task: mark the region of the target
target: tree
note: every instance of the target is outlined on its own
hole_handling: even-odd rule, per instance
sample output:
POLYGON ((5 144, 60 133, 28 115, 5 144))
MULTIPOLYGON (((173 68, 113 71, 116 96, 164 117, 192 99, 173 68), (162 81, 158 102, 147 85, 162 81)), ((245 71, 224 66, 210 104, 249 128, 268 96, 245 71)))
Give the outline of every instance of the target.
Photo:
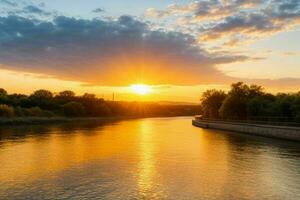
POLYGON ((30 95, 28 103, 29 105, 26 106, 30 107, 37 106, 43 109, 48 109, 48 110, 56 108, 57 106, 53 100, 53 95, 51 91, 41 89, 36 91, 32 94, 30 95))
POLYGON ((299 105, 300 101, 299 97, 300 98, 297 94, 278 94, 274 103, 274 107, 275 115, 281 117, 288 118, 292 118, 296 116, 297 111, 300 111, 300 107, 299 105))
POLYGON ((66 98, 74 97, 75 95, 75 93, 74 92, 69 90, 64 90, 66 91, 58 92, 60 93, 56 96, 66 98))
POLYGON ((268 98, 268 95, 264 95, 264 96, 255 97, 249 100, 247 104, 247 114, 248 118, 256 120, 268 120, 272 114, 273 112, 274 98, 271 94, 268 98))
POLYGON ((219 114, 221 118, 226 119, 236 119, 234 120, 241 119, 245 119, 247 115, 246 112, 246 103, 242 100, 236 96, 228 96, 223 102, 221 108, 220 106, 219 114))
POLYGON ((26 109, 26 115, 29 116, 37 117, 42 116, 43 110, 40 108, 36 106, 37 107, 31 107, 33 108, 26 109))
POLYGON ((7 95, 7 91, 5 89, 1 88, 0 89, 0 96, 6 96, 7 95))
POLYGON ((35 91, 30 97, 37 99, 41 99, 42 100, 47 99, 51 99, 53 96, 52 92, 51 92, 47 90, 42 89, 35 91))
POLYGON ((8 100, 7 95, 7 91, 5 89, 1 88, 0 89, 0 104, 7 104, 8 102, 7 103, 8 100))
POLYGON ((13 117, 14 115, 14 109, 11 107, 7 105, 3 104, 1 104, 0 107, 0 117, 13 117))
POLYGON ((62 107, 63 112, 65 116, 72 117, 76 117, 83 116, 85 112, 85 110, 81 103, 75 102, 71 102, 64 104, 62 107))
POLYGON ((64 90, 66 91, 59 92, 59 94, 55 96, 55 103, 58 104, 62 105, 67 103, 71 101, 75 101, 76 99, 75 94, 74 92, 69 90, 64 90))
POLYGON ((261 86, 251 85, 250 87, 242 82, 238 82, 231 85, 231 90, 230 90, 219 111, 220 116, 225 119, 236 119, 240 120, 248 118, 247 117, 247 107, 248 101, 252 99, 253 98, 263 95, 263 89, 261 86))
POLYGON ((85 93, 82 97, 85 99, 95 99, 96 97, 96 95, 95 94, 85 93))
POLYGON ((7 104, 8 104, 15 107, 16 106, 20 105, 26 101, 28 97, 26 95, 18 94, 9 94, 11 95, 7 95, 7 104))
POLYGON ((219 118, 219 110, 223 102, 226 97, 226 95, 224 91, 214 90, 208 90, 202 94, 201 100, 201 104, 203 115, 204 117, 211 118, 219 118))
POLYGON ((103 116, 107 116, 111 115, 111 112, 109 108, 106 104, 102 103, 97 103, 99 104, 95 104, 92 114, 92 116, 98 117, 103 116))

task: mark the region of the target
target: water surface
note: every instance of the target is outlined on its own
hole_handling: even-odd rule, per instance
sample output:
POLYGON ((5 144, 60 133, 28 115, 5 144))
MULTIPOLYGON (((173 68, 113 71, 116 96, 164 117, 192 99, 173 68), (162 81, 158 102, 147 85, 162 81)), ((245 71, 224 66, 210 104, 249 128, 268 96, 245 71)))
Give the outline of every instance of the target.
POLYGON ((153 118, 110 122, 98 124, 83 123, 42 126, 25 126, 0 128, 0 199, 115 199, 198 199, 209 200, 240 199, 259 200, 264 199, 277 200, 300 200, 300 147, 299 143, 271 139, 213 130, 206 130, 191 126, 191 118, 153 118))

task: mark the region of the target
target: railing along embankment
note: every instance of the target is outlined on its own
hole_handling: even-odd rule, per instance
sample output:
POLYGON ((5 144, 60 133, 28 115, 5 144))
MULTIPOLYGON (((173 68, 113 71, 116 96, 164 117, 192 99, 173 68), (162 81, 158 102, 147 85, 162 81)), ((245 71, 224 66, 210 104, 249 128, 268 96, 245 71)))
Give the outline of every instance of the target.
POLYGON ((249 122, 237 122, 209 120, 196 118, 196 119, 192 121, 193 125, 199 127, 204 128, 208 128, 222 130, 231 131, 250 134, 255 135, 274 138, 285 139, 296 141, 300 141, 300 127, 287 126, 273 125, 261 124, 249 122))

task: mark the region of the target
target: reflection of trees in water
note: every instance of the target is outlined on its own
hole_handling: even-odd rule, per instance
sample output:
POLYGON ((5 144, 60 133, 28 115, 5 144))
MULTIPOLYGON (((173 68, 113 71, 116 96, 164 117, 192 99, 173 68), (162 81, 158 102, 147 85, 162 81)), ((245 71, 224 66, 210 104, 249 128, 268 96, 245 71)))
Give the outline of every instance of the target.
MULTIPOLYGON (((300 184, 299 179, 295 179, 295 173, 299 173, 300 165, 299 159, 300 155, 300 148, 299 143, 248 135, 236 133, 231 133, 226 131, 206 130, 207 134, 205 136, 206 142, 210 144, 205 146, 209 147, 207 154, 209 157, 209 164, 213 166, 212 169, 218 183, 215 189, 216 191, 221 188, 217 187, 222 183, 222 191, 229 191, 228 194, 233 194, 237 197, 242 196, 246 199, 256 199, 258 196, 264 199, 266 194, 275 194, 281 199, 286 199, 288 192, 284 186, 285 185, 292 185, 290 189, 297 190, 292 186, 300 184), (214 146, 215 148, 210 148, 214 146)), ((228 199, 234 199, 233 197, 228 199)))
MULTIPOLYGON (((294 155, 298 157, 300 157, 300 147, 298 142, 295 142, 284 140, 275 139, 257 136, 238 133, 232 133, 228 134, 226 131, 226 139, 229 143, 234 145, 229 145, 232 151, 230 152, 241 152, 239 153, 247 152, 251 152, 251 154, 262 154, 267 152, 271 152, 277 154, 278 154, 278 156, 290 155, 294 155)), ((241 155, 243 154, 239 154, 237 155, 241 155)))
POLYGON ((17 142, 22 140, 27 137, 35 135, 35 136, 38 135, 42 137, 35 137, 38 139, 42 139, 52 134, 74 134, 78 129, 83 134, 95 134, 94 130, 100 131, 99 130, 103 127, 107 125, 111 125, 117 122, 117 120, 113 120, 115 121, 107 121, 79 122, 74 122, 57 124, 39 125, 33 125, 19 126, 11 127, 9 126, 0 128, 0 144, 1 146, 1 141, 5 140, 9 140, 17 142))
POLYGON ((38 134, 43 135, 47 133, 48 132, 50 132, 53 127, 51 126, 47 126, 36 125, 32 126, 24 126, 6 127, 1 127, 0 130, 0 141, 3 140, 17 140, 22 139, 29 135, 38 134))

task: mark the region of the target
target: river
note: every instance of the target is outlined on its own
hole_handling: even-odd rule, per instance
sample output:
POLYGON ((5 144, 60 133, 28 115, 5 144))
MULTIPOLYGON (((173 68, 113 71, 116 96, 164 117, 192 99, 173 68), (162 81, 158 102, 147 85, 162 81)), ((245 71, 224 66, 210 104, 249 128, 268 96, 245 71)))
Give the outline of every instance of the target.
POLYGON ((48 199, 110 199, 114 200, 123 199, 186 199, 221 200, 225 199, 252 200, 268 199, 273 200, 300 200, 300 147, 299 143, 214 130, 203 129, 191 126, 191 117, 178 117, 176 118, 154 118, 127 120, 98 123, 84 123, 35 126, 0 127, 0 199, 35 199, 39 200, 48 199))

